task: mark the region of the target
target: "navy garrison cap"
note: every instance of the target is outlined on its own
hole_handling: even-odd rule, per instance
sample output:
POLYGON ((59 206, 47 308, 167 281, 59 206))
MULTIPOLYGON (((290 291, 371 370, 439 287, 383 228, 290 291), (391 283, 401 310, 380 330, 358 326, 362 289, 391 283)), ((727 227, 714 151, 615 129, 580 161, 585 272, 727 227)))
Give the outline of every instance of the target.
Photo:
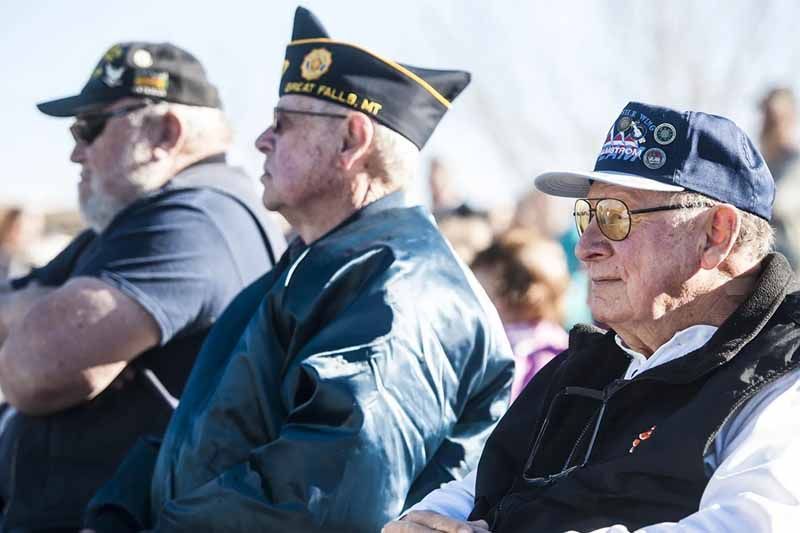
POLYGON ((406 137, 419 148, 423 147, 454 100, 470 82, 469 72, 425 69, 402 64, 380 56, 357 45, 331 39, 319 20, 308 10, 298 6, 295 14, 292 40, 287 46, 279 92, 280 96, 291 94, 313 97, 366 113, 382 124, 406 137))
POLYGON ((622 111, 609 130, 597 159, 593 172, 548 172, 536 177, 535 186, 542 191, 555 196, 586 197, 593 180, 637 189, 663 191, 694 191, 770 221, 775 193, 775 183, 763 157, 745 133, 729 119, 700 112, 684 112, 631 101, 622 111))

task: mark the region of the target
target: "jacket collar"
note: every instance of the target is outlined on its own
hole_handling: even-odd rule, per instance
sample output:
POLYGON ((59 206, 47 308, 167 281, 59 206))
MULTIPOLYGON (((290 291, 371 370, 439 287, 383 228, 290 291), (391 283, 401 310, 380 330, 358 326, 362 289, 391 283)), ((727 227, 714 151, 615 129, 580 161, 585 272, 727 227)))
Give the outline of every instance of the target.
MULTIPOLYGON (((368 204, 355 212, 310 245, 320 242, 341 231, 346 227, 363 218, 377 214, 387 210, 407 206, 406 193, 402 190, 398 190, 368 204)), ((309 245, 305 244, 299 236, 293 239, 287 250, 291 264, 298 258, 309 245)))

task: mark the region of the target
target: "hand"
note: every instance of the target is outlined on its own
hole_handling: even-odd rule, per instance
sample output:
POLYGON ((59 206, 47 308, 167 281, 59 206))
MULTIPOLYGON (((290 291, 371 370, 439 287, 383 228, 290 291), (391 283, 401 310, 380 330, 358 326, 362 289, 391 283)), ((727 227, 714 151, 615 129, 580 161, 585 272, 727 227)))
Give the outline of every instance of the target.
POLYGON ((483 520, 466 522, 457 520, 437 513, 425 511, 412 511, 405 516, 400 520, 396 520, 385 525, 381 533, 490 533, 488 524, 483 520))

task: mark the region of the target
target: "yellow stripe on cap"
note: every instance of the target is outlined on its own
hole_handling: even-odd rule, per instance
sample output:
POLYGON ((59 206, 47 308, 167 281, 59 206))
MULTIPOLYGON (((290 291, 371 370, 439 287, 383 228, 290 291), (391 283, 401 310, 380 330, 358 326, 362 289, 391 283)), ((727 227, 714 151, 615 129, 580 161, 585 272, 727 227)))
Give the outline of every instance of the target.
POLYGON ((357 45, 328 38, 313 38, 311 39, 303 39, 292 41, 287 46, 315 43, 323 43, 343 45, 362 51, 385 63, 415 81, 433 96, 438 101, 448 109, 452 106, 450 102, 430 84, 416 74, 399 64, 357 45))

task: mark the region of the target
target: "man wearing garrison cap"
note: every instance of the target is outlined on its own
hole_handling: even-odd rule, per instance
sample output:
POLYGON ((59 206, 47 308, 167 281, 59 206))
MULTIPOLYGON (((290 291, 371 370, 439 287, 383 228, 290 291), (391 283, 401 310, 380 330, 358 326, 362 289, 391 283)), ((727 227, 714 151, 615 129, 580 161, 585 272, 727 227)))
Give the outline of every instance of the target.
POLYGON ((264 155, 264 206, 285 215, 299 234, 273 271, 241 293, 211 331, 161 445, 141 442, 90 505, 86 526, 99 531, 326 531, 375 532, 388 520, 444 482, 462 476, 476 465, 479 452, 506 405, 512 372, 509 348, 496 312, 421 207, 407 207, 402 192, 416 171, 418 152, 470 77, 466 72, 421 69, 396 63, 355 45, 331 39, 311 13, 299 7, 295 15, 293 39, 287 47, 274 121, 258 138, 255 145, 264 155))

